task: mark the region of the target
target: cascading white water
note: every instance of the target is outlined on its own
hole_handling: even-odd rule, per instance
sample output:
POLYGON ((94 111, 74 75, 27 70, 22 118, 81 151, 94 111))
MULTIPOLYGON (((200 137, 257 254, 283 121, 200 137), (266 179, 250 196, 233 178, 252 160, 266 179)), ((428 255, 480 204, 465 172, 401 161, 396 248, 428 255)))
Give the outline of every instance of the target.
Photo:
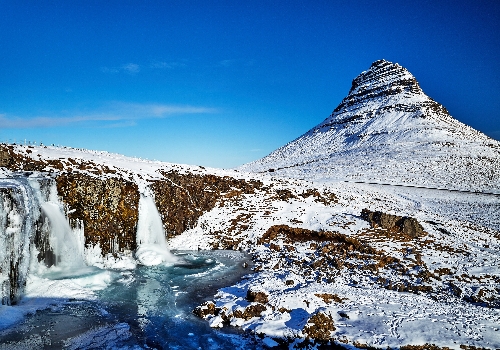
POLYGON ((50 245, 56 258, 55 265, 60 268, 70 269, 86 266, 83 257, 83 251, 68 222, 57 203, 47 202, 41 205, 42 212, 50 220, 50 232, 49 239, 50 245))
MULTIPOLYGON (((8 178, 0 180, 0 296, 2 304, 16 303, 24 293, 28 275, 52 279, 80 278, 97 273, 99 269, 85 264, 84 253, 83 231, 73 232, 62 210, 62 205, 59 201, 55 182, 52 178, 31 176, 27 177, 23 174, 16 175, 9 172, 8 178)), ((152 196, 142 194, 139 203, 139 218, 137 230, 137 249, 135 255, 138 262, 144 265, 172 264, 179 261, 177 257, 169 252, 161 219, 152 196)))
POLYGON ((16 304, 25 292, 28 275, 36 275, 55 279, 93 274, 96 268, 86 266, 83 257, 84 244, 82 240, 83 236, 78 239, 70 227, 63 213, 57 194, 56 182, 51 178, 34 174, 27 176, 23 173, 5 172, 0 180, 0 298, 1 304, 16 304), (49 268, 51 264, 56 265, 49 268))
POLYGON ((136 240, 138 248, 135 254, 138 261, 142 264, 148 266, 158 265, 162 263, 175 263, 177 259, 168 249, 165 234, 160 215, 157 209, 154 201, 152 197, 141 194, 139 202, 139 216, 136 240))

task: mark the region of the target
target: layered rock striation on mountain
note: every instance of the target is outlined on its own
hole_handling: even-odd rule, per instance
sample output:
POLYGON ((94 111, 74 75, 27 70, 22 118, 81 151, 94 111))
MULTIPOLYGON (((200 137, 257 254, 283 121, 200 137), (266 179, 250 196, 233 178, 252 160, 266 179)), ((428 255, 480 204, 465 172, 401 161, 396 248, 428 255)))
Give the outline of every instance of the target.
POLYGON ((396 63, 380 60, 374 62, 369 69, 354 79, 349 93, 327 119, 298 138, 261 159, 243 166, 239 170, 259 172, 270 171, 282 176, 311 179, 332 179, 366 181, 468 190, 485 190, 500 189, 500 143, 451 117, 446 109, 423 92, 414 76, 405 68, 396 63))

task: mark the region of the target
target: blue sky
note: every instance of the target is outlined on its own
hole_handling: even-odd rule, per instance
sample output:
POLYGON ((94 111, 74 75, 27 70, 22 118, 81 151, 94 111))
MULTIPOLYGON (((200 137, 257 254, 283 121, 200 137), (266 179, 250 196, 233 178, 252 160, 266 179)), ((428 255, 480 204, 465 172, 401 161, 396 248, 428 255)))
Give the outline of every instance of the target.
POLYGON ((0 1, 0 141, 33 142, 102 150, 164 161, 229 168, 260 158, 300 135, 326 118, 348 92, 353 79, 374 61, 382 58, 401 64, 413 73, 426 93, 446 107, 455 118, 495 138, 500 140, 500 1, 220 1, 0 1))

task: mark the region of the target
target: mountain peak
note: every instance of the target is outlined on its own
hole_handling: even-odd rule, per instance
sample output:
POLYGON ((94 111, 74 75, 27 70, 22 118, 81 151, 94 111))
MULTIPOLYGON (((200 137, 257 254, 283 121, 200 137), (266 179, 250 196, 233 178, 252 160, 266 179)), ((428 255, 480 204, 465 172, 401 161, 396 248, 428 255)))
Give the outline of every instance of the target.
POLYGON ((460 189, 483 189, 500 188, 500 178, 492 176, 500 171, 500 143, 454 119, 443 106, 425 94, 412 74, 401 65, 384 60, 378 60, 353 80, 351 90, 330 116, 321 123, 293 141, 276 150, 264 158, 240 167, 241 170, 262 171, 272 169, 275 175, 313 179, 331 178, 394 183, 460 189))
POLYGON ((401 97, 410 97, 423 94, 423 93, 415 77, 406 69, 398 64, 381 59, 373 62, 369 69, 363 72, 352 81, 352 85, 348 95, 335 110, 334 112, 340 111, 343 107, 350 107, 358 103, 375 98, 385 98, 396 95, 401 95, 401 97))
POLYGON ((381 60, 374 61, 371 66, 372 67, 374 67, 382 65, 390 64, 393 62, 390 62, 384 59, 379 59, 381 60))

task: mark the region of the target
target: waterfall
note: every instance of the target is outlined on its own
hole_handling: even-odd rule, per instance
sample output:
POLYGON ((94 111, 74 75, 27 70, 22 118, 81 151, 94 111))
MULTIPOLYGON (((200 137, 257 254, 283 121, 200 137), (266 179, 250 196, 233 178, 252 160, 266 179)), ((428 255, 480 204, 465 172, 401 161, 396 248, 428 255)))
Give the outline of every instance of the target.
MULTIPOLYGON (((77 278, 97 273, 96 268, 85 264, 83 231, 73 232, 63 211, 63 206, 58 197, 56 183, 53 178, 32 174, 7 172, 3 174, 6 178, 0 180, 0 292, 1 304, 16 304, 25 291, 28 274, 43 278, 56 279, 77 278)), ((165 233, 161 219, 150 191, 146 189, 140 197, 139 204, 139 218, 137 228, 137 248, 135 256, 140 264, 148 266, 163 264, 173 264, 179 260, 168 249, 165 233)))
POLYGON ((138 261, 142 264, 148 266, 157 265, 163 263, 175 263, 177 259, 168 249, 164 230, 160 215, 157 209, 154 201, 152 197, 147 195, 141 194, 139 202, 139 215, 136 240, 138 248, 135 254, 138 261))
POLYGON ((78 241, 70 227, 68 222, 57 203, 47 202, 41 205, 42 213, 49 219, 50 225, 50 229, 49 242, 55 257, 54 265, 60 268, 70 269, 73 268, 79 268, 85 266, 82 251, 78 241))
POLYGON ((18 302, 25 289, 27 276, 29 271, 30 261, 30 244, 39 228, 40 211, 37 198, 29 182, 26 177, 12 177, 10 178, 0 179, 0 292, 1 304, 14 304, 18 302))
POLYGON ((56 183, 52 178, 21 173, 4 172, 6 178, 0 179, 0 292, 1 304, 11 305, 18 302, 25 291, 28 274, 33 274, 51 278, 63 278, 77 274, 81 275, 91 273, 91 268, 85 265, 83 257, 83 242, 77 239, 70 227, 63 213, 57 194, 56 183))
MULTIPOLYGON (((30 268, 33 274, 45 278, 54 279, 78 278, 91 275, 98 273, 100 269, 86 264, 84 257, 84 237, 82 228, 73 230, 70 226, 68 220, 64 214, 63 205, 58 199, 56 183, 52 181, 50 187, 45 190, 46 194, 40 198, 41 210, 44 218, 48 219, 48 228, 46 233, 41 240, 43 244, 38 244, 37 248, 45 250, 38 254, 37 258, 30 268), (43 260, 43 264, 36 263, 36 260, 40 261, 43 260)), ((43 188, 35 192, 42 194, 43 188)), ((35 189, 38 183, 33 183, 32 185, 35 189)))

